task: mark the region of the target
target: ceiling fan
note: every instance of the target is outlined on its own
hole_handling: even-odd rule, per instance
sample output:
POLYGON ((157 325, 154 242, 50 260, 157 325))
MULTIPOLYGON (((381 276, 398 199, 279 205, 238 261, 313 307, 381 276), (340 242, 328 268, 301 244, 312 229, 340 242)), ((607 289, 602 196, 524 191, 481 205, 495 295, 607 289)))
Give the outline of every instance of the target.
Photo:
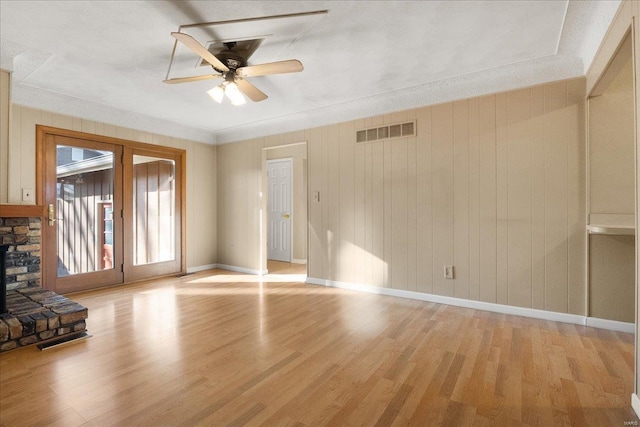
POLYGON ((167 83, 173 84, 223 78, 224 82, 206 92, 215 102, 222 103, 225 93, 233 105, 241 105, 245 103, 243 93, 253 101, 258 102, 266 99, 268 96, 244 78, 276 74, 299 72, 303 70, 303 64, 297 60, 290 60, 254 65, 247 65, 245 58, 233 49, 237 42, 230 42, 224 43, 225 49, 215 56, 190 35, 179 32, 171 32, 172 36, 202 58, 206 62, 211 65, 215 72, 214 74, 175 78, 163 80, 167 83))

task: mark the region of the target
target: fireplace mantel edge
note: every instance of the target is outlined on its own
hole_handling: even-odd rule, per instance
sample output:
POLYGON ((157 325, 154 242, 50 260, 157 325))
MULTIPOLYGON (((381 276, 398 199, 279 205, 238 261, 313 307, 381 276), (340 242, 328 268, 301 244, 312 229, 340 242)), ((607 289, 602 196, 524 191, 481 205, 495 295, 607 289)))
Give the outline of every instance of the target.
POLYGON ((4 204, 0 204, 0 217, 6 218, 31 217, 39 217, 41 218, 45 216, 45 205, 26 205, 4 204))

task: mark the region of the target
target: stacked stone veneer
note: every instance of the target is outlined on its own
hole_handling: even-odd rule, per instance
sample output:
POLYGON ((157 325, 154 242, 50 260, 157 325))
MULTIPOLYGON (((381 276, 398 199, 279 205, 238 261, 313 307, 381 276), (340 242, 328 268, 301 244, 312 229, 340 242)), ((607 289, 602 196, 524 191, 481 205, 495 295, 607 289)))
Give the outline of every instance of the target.
POLYGON ((30 286, 40 286, 40 262, 41 222, 40 218, 0 218, 0 244, 5 245, 11 245, 6 256, 7 278, 7 290, 24 288, 30 286))
POLYGON ((80 333, 86 329, 87 308, 51 291, 40 288, 41 273, 40 268, 40 254, 41 222, 40 218, 0 218, 0 244, 11 245, 6 255, 7 279, 7 303, 8 313, 0 314, 0 352, 11 350, 20 347, 80 333))

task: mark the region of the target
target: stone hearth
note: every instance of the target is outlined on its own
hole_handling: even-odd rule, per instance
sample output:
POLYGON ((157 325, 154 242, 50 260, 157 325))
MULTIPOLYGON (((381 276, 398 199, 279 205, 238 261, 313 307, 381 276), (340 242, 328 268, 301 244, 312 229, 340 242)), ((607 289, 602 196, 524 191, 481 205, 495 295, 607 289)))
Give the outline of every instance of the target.
POLYGON ((39 287, 33 286, 14 290, 7 291, 7 306, 9 313, 0 315, 0 352, 10 350, 19 347, 59 338, 72 334, 80 333, 86 330, 86 319, 88 315, 87 308, 51 291, 45 290, 39 287))
POLYGON ((1 217, 0 222, 0 244, 10 245, 9 250, 6 254, 7 304, 8 313, 0 314, 0 352, 47 341, 61 340, 79 335, 86 331, 87 308, 51 291, 43 289, 39 286, 41 281, 40 258, 41 217, 1 217))

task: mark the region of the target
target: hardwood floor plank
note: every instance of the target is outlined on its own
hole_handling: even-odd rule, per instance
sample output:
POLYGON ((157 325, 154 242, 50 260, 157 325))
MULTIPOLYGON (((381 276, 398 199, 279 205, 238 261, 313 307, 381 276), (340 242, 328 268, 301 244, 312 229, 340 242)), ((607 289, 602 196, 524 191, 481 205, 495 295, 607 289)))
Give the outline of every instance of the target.
POLYGON ((634 338, 628 334, 411 300, 309 285, 286 279, 286 271, 301 271, 285 265, 282 274, 259 277, 216 270, 73 295, 73 299, 89 308, 88 328, 94 337, 75 344, 42 352, 33 347, 0 354, 0 426, 27 425, 113 426, 131 425, 260 425, 269 426, 346 425, 486 425, 623 425, 625 421, 638 421, 628 402, 633 389, 634 338))

